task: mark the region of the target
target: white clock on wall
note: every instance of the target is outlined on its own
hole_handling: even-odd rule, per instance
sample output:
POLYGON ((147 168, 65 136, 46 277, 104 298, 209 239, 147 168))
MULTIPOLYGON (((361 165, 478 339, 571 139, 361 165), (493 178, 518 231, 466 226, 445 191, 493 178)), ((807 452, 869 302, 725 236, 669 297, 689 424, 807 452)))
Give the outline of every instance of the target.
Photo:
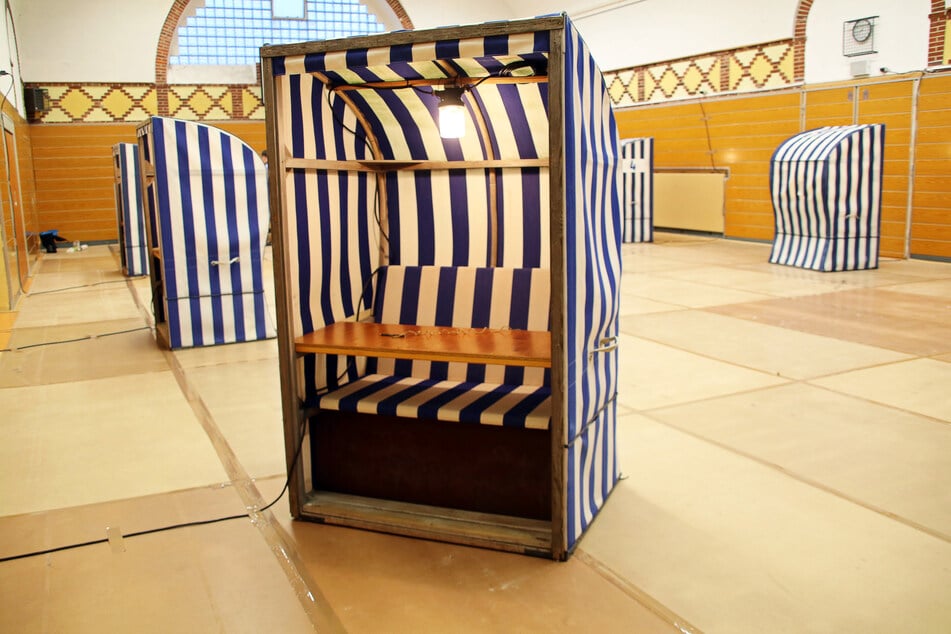
POLYGON ((843 55, 849 57, 868 54, 877 52, 874 45, 874 38, 876 23, 878 16, 872 16, 846 21, 843 25, 843 55))
POLYGON ((863 18, 853 23, 851 33, 853 38, 856 42, 863 43, 867 41, 872 36, 873 26, 869 19, 863 18))

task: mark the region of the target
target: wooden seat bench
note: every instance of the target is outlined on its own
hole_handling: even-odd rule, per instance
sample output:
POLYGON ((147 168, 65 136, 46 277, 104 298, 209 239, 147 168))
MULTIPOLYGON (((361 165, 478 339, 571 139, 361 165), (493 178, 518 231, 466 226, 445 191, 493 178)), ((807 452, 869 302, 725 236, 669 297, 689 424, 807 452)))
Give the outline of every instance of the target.
POLYGON ((543 269, 390 265, 380 268, 373 296, 372 324, 336 324, 298 340, 298 352, 319 352, 366 356, 366 371, 359 377, 315 398, 317 414, 312 418, 310 438, 315 467, 311 475, 316 489, 383 499, 539 519, 550 519, 550 339, 549 328, 550 272, 543 269), (532 344, 520 354, 504 349, 510 341, 514 350, 528 336, 532 344), (375 338, 376 344, 359 341, 361 337, 375 338))

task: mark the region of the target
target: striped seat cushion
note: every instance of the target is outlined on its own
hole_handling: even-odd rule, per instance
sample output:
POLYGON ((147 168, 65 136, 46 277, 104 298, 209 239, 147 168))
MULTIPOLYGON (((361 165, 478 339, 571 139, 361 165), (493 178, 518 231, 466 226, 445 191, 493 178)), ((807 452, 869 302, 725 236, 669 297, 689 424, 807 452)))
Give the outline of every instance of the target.
MULTIPOLYGON (((548 430, 550 423, 550 369, 451 362, 380 358, 367 360, 366 375, 319 397, 319 407, 326 410, 548 430)), ((374 298, 373 321, 424 327, 439 326, 459 328, 504 328, 545 331, 549 328, 550 272, 545 269, 390 265, 380 269, 374 298)))
POLYGON ((439 380, 378 374, 370 374, 320 397, 319 404, 320 409, 411 418, 548 430, 550 423, 550 390, 548 386, 482 383, 439 380))

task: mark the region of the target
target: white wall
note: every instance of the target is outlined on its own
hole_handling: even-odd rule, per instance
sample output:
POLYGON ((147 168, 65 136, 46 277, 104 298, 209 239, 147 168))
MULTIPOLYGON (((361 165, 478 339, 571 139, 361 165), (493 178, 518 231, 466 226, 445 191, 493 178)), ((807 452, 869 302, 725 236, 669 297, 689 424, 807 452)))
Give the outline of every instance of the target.
MULTIPOLYGON (((455 2, 444 0, 401 0, 401 3, 417 29, 456 25, 474 24, 489 21, 511 19, 533 15, 524 11, 514 12, 505 0, 476 0, 465 2, 455 2)), ((549 9, 549 13, 556 9, 549 9)))
POLYGON ((155 78, 155 57, 159 34, 172 4, 171 0, 11 0, 19 42, 23 81, 31 82, 153 82, 155 78))
POLYGON ((894 72, 921 70, 927 66, 930 0, 905 0, 898 2, 891 0, 817 0, 813 5, 807 19, 805 69, 805 83, 814 83, 849 79, 851 62, 868 60, 872 76, 881 74, 879 70, 883 66, 894 72), (878 15, 874 33, 875 43, 878 53, 846 58, 842 53, 843 22, 878 15))
MULTIPOLYGON (((586 2, 572 2, 568 12, 589 46, 601 70, 613 70, 783 39, 792 38, 798 0, 676 0, 638 0, 609 3, 603 12, 596 8, 606 3, 590 0, 586 2)), ((544 0, 529 0, 530 3, 545 4, 544 0)))
MULTIPOLYGON (((798 0, 561 0, 482 0, 460 3, 437 0, 403 0, 404 7, 418 28, 520 18, 567 11, 577 25, 602 70, 613 70, 783 39, 792 38, 798 0)), ((19 39, 22 77, 26 82, 152 82, 155 78, 155 55, 160 31, 173 0, 10 0, 19 39)), ((870 15, 881 15, 876 36, 881 52, 873 59, 873 69, 885 66, 900 71, 924 68, 927 58, 929 1, 925 0, 815 0, 807 23, 806 81, 813 82, 849 79, 849 60, 841 55, 842 21, 870 15)), ((0 69, 7 66, 0 55, 0 69)))
POLYGON ((0 69, 10 74, 0 78, 0 92, 23 116, 25 113, 23 107, 22 88, 18 58, 16 42, 13 30, 13 26, 8 19, 8 15, 4 5, 0 2, 0 69))

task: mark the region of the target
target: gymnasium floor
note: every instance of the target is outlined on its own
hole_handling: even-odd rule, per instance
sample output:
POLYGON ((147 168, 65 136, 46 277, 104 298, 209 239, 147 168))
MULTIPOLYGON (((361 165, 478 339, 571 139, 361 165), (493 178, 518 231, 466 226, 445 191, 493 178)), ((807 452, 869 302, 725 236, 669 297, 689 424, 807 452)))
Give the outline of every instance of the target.
POLYGON ((151 528, 242 513, 275 499, 283 484, 284 468, 276 342, 270 341, 170 352, 158 350, 146 321, 150 299, 147 278, 125 281, 113 246, 44 256, 18 313, 0 314, 0 372, 0 557, 108 538, 104 543, 0 563, 0 632, 307 632, 312 630, 366 632, 949 632, 951 620, 951 263, 885 260, 877 271, 824 274, 767 264, 769 245, 660 233, 653 244, 625 245, 618 434, 623 479, 573 557, 564 563, 289 520, 285 499, 255 517, 128 537, 151 528))

